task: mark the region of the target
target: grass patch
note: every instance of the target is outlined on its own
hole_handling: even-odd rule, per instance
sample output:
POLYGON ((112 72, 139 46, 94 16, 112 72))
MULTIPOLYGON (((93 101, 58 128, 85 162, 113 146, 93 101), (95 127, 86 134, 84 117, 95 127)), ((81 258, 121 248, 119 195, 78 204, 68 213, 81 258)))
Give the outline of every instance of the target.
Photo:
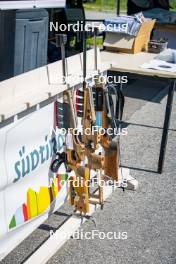
MULTIPOLYGON (((96 42, 98 47, 101 49, 103 48, 103 38, 101 37, 97 37, 96 42)), ((91 48, 94 46, 94 38, 88 38, 87 41, 87 45, 90 49, 91 48)))
MULTIPOLYGON (((103 47, 103 37, 101 36, 97 37, 96 40, 97 45, 101 50, 103 47)), ((89 37, 87 40, 87 46, 88 48, 92 48, 94 45, 94 39, 93 37, 89 37)), ((71 47, 75 47, 76 43, 76 39, 74 36, 70 42, 70 45, 71 47)))
POLYGON ((175 0, 171 0, 173 1, 170 1, 170 5, 174 8, 175 11, 176 9, 176 4, 175 0))
MULTIPOLYGON (((115 11, 117 7, 117 0, 95 0, 95 2, 91 3, 85 3, 84 6, 87 10, 105 11, 115 11)), ((127 0, 121 0, 121 10, 126 10, 127 8, 126 9, 127 4, 127 0)))

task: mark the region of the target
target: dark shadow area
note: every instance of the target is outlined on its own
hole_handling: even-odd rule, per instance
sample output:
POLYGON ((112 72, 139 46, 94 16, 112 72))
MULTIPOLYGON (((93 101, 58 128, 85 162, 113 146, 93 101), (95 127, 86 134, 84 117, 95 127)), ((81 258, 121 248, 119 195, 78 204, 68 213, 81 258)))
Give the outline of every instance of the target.
POLYGON ((128 78, 128 83, 126 84, 122 84, 122 90, 125 97, 125 103, 123 119, 125 122, 130 119, 130 118, 136 111, 141 109, 147 102, 151 101, 155 103, 160 104, 163 98, 167 95, 168 91, 167 86, 168 88, 169 82, 166 80, 161 78, 157 78, 148 76, 137 75, 133 74, 108 71, 108 76, 112 76, 116 78, 115 79, 117 82, 119 80, 119 76, 127 76, 128 78))
MULTIPOLYGON (((155 100, 156 95, 159 93, 168 86, 168 83, 163 81, 157 80, 153 80, 143 79, 133 79, 133 82, 129 82, 131 81, 130 79, 128 84, 123 86, 123 91, 125 96, 127 97, 139 99, 147 101, 153 101, 156 103, 161 103, 159 102, 163 99, 161 98, 156 98, 155 100)), ((167 94, 165 93, 163 97, 167 94)))
POLYGON ((70 214, 65 213, 57 211, 53 213, 55 214, 54 215, 58 216, 69 217, 72 215, 70 214))
POLYGON ((68 214, 57 211, 54 213, 54 215, 59 216, 65 217, 65 218, 57 227, 53 227, 47 224, 42 224, 37 228, 45 231, 46 231, 50 232, 48 231, 53 230, 55 232, 72 216, 72 214, 68 214))
MULTIPOLYGON (((65 224, 72 215, 73 214, 67 214, 63 212, 59 212, 57 211, 53 214, 57 216, 63 217, 63 219, 56 228, 48 224, 41 224, 33 233, 37 231, 38 230, 45 231, 47 232, 45 236, 42 240, 37 246, 36 248, 29 253, 26 256, 26 253, 24 257, 20 262, 21 264, 25 263, 44 243, 50 238, 50 231, 53 231, 53 235, 63 224, 65 224)), ((10 255, 11 255, 17 250, 17 246, 13 251, 6 256, 2 261, 4 264, 9 262, 10 255)), ((28 241, 28 243, 30 247, 30 242, 32 235, 32 234, 26 238, 25 241, 28 241)), ((22 243, 18 245, 18 249, 23 242, 24 244, 24 240, 22 243)))
POLYGON ((158 171, 156 171, 148 169, 140 168, 129 166, 123 165, 122 163, 121 167, 126 168, 132 170, 140 171, 145 172, 158 174, 158 171))
POLYGON ((53 230, 55 232, 57 229, 56 228, 46 224, 43 224, 39 226, 38 229, 43 230, 49 232, 51 230, 53 230))
MULTIPOLYGON (((54 232, 56 232, 62 225, 66 223, 71 216, 70 214, 57 228, 54 228, 48 225, 43 224, 37 228, 43 230, 50 232, 52 230, 54 232)), ((30 253, 21 263, 22 264, 26 262, 41 246, 50 238, 50 234, 44 241, 41 241, 43 242, 39 244, 37 248, 35 248, 35 250, 30 253)))
POLYGON ((153 102, 160 103, 161 99, 167 94, 167 90, 163 96, 155 99, 154 97, 160 92, 168 86, 168 81, 164 79, 147 76, 137 75, 126 73, 122 73, 118 72, 108 71, 108 76, 116 76, 116 77, 118 81, 118 76, 127 76, 128 78, 128 82, 127 84, 123 84, 123 92, 126 98, 127 97, 134 98, 143 100, 147 101, 151 101, 151 98, 153 102))
MULTIPOLYGON (((143 127, 147 128, 163 130, 163 127, 152 126, 148 125, 140 124, 128 122, 123 122, 122 125, 123 128, 129 126, 130 125, 139 127, 143 127)), ((168 131, 175 132, 176 132, 176 129, 173 129, 169 128, 168 131)))

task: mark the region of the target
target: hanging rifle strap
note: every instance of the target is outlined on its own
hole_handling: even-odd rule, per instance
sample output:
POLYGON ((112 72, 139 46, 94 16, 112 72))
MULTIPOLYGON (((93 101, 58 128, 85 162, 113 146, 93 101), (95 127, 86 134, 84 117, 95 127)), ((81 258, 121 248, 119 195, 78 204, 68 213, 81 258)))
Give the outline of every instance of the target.
MULTIPOLYGON (((67 35, 63 34, 56 34, 56 46, 59 48, 61 48, 62 67, 63 81, 64 85, 66 82, 66 67, 65 50, 65 45, 67 41, 67 35)), ((63 163, 64 163, 65 167, 67 172, 69 172, 69 169, 67 165, 67 157, 66 153, 58 153, 60 152, 56 153, 56 157, 53 161, 50 167, 50 168, 53 173, 57 173, 57 172, 63 163)))
POLYGON ((109 118, 111 127, 116 129, 120 128, 123 114, 124 107, 124 103, 125 101, 124 96, 121 90, 118 86, 114 85, 107 85, 105 89, 105 96, 107 112, 107 117, 109 118))

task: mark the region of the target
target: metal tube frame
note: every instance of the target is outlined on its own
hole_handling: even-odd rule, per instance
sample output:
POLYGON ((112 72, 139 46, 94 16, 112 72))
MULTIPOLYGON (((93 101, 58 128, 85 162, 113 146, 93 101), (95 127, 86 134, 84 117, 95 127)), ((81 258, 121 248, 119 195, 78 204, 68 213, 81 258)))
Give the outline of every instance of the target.
MULTIPOLYGON (((168 134, 170 123, 172 111, 173 101, 174 96, 174 92, 176 88, 176 79, 169 79, 169 85, 168 90, 166 107, 165 112, 165 116, 164 121, 163 130, 160 148, 160 152, 159 156, 158 163, 157 173, 162 174, 163 172, 165 160, 168 137, 168 134)), ((163 78, 155 76, 150 76, 137 74, 133 73, 126 72, 122 74, 124 75, 125 73, 128 77, 142 79, 149 79, 153 80, 153 78, 166 81, 167 79, 163 77, 163 78)), ((118 74, 121 75, 122 73, 123 72, 113 71, 109 71, 109 73, 112 73, 118 75, 118 74)))
POLYGON ((168 138, 168 132, 170 125, 171 116, 172 112, 173 101, 175 88, 176 86, 176 80, 171 80, 169 86, 167 100, 164 123, 163 131, 161 143, 160 152, 158 164, 158 173, 162 174, 164 166, 165 158, 166 154, 166 150, 168 138))
POLYGON ((120 0, 117 0, 117 15, 120 15, 120 0))

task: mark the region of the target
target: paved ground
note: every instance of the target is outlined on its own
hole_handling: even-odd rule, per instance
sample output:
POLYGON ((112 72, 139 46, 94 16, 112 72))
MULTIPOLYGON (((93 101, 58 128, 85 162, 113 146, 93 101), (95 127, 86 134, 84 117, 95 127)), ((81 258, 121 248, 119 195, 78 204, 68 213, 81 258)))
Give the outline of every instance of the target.
MULTIPOLYGON (((132 124, 128 126, 129 133, 127 137, 122 138, 122 164, 127 167, 130 167, 132 176, 136 177, 140 185, 138 192, 126 191, 124 194, 121 190, 117 190, 109 199, 105 205, 104 211, 97 211, 94 216, 97 224, 96 230, 107 232, 109 231, 126 232, 128 236, 127 240, 101 240, 97 238, 93 240, 78 240, 70 239, 50 260, 47 264, 52 264, 57 263, 62 264, 93 263, 97 264, 106 263, 111 264, 115 263, 122 264, 176 264, 176 194, 175 190, 176 186, 176 157, 175 153, 176 145, 176 96, 174 99, 174 105, 169 137, 164 174, 159 175, 155 172, 157 168, 157 158, 159 151, 166 99, 166 90, 162 89, 164 85, 153 83, 145 83, 135 82, 131 87, 125 88, 126 100, 126 105, 124 119, 132 124)), ((14 264, 20 263, 41 243, 48 237, 48 230, 55 228, 63 221, 72 210, 69 206, 64 206, 59 213, 54 214, 47 222, 38 229, 15 250, 1 263, 14 264)), ((84 232, 96 229, 90 220, 83 225, 84 232)))
MULTIPOLYGON (((113 17, 117 16, 116 15, 115 10, 114 12, 110 11, 104 12, 98 11, 86 10, 86 19, 103 19, 113 17)), ((125 11, 121 11, 122 16, 123 14, 127 14, 126 13, 125 11)))
POLYGON ((104 12, 94 11, 90 11, 86 10, 86 19, 96 19, 94 20, 99 19, 104 19, 108 17, 108 18, 111 17, 115 17, 116 15, 114 11, 114 13, 112 12, 104 12))

